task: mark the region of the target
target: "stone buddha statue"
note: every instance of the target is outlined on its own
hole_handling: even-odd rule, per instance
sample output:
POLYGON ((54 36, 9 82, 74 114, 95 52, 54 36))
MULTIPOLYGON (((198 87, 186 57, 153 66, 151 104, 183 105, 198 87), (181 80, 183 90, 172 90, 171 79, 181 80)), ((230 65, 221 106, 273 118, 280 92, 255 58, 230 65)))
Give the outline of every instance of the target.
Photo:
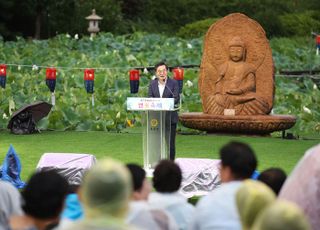
POLYGON ((179 115, 180 122, 186 127, 203 131, 210 133, 229 133, 263 135, 270 134, 271 132, 289 129, 295 124, 296 120, 295 116, 270 114, 273 104, 275 92, 274 75, 274 67, 272 55, 272 51, 264 30, 257 22, 240 13, 233 13, 217 21, 210 27, 205 36, 198 83, 199 94, 201 98, 203 112, 187 112, 179 115))
POLYGON ((266 114, 269 110, 268 102, 256 94, 256 84, 255 67, 251 64, 246 62, 246 47, 244 42, 239 36, 235 36, 231 40, 228 45, 229 60, 218 67, 218 78, 215 80, 213 94, 208 97, 207 106, 207 110, 209 114, 221 115, 225 114, 225 109, 229 110, 234 110, 234 115, 253 115, 266 114))

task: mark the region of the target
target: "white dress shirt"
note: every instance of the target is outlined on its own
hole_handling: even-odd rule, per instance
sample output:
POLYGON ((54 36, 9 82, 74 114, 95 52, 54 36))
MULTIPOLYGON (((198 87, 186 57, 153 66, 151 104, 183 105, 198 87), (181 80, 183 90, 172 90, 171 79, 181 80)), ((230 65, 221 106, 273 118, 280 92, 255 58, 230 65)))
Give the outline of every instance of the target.
POLYGON ((158 83, 158 87, 160 95, 161 99, 162 98, 166 83, 166 82, 163 84, 162 85, 159 81, 158 83))
POLYGON ((214 190, 206 196, 202 197, 197 203, 194 217, 194 221, 190 229, 195 230, 242 230, 240 219, 236 205, 235 197, 236 193, 242 182, 240 181, 233 181, 231 182, 223 183, 220 187, 214 190))

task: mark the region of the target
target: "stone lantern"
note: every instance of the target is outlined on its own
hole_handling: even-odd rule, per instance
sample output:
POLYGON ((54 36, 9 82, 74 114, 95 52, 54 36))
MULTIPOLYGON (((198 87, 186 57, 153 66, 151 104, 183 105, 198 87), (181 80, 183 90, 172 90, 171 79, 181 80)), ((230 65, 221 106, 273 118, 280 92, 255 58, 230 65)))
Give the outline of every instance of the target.
POLYGON ((91 15, 85 18, 89 21, 88 33, 89 31, 92 38, 94 36, 100 31, 99 25, 99 21, 102 20, 102 17, 98 16, 96 13, 95 9, 93 9, 91 15))

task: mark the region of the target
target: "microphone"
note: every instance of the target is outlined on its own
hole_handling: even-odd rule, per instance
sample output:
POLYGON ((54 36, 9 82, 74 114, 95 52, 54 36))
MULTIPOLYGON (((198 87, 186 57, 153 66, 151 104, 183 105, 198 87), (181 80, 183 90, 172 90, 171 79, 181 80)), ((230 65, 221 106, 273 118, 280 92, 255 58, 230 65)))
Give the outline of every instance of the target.
MULTIPOLYGON (((168 84, 165 84, 165 88, 167 88, 171 94, 175 101, 176 98, 175 94, 173 93, 171 89, 166 85, 168 84)), ((180 108, 179 105, 181 105, 181 98, 178 99, 180 99, 178 103, 179 103, 177 106, 175 102, 174 103, 174 107, 179 109, 180 108)), ((157 80, 162 82, 165 83, 165 79, 161 79, 163 78, 160 79, 159 77, 161 77, 160 75, 157 79, 157 80)))
MULTIPOLYGON (((181 107, 181 97, 178 98, 180 99, 177 105, 174 101, 174 106, 175 110, 179 110, 181 107)), ((170 88, 166 85, 165 86, 169 91, 172 95, 175 101, 175 99, 176 99, 174 94, 170 88)))
MULTIPOLYGON (((175 95, 174 94, 169 87, 165 84, 165 86, 169 91, 169 92, 172 94, 173 98, 175 98, 175 95)), ((163 82, 164 82, 164 81, 163 80, 163 82)))

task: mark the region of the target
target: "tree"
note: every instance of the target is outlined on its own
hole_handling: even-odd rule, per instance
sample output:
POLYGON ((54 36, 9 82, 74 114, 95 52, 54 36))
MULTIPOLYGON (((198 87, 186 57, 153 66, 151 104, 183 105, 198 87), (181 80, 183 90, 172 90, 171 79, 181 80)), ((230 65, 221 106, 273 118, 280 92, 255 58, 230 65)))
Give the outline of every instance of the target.
POLYGON ((9 1, 0 1, 0 8, 2 12, 1 11, 0 18, 0 35, 4 36, 2 37, 6 37, 10 36, 10 31, 8 27, 9 22, 12 18, 13 15, 11 13, 13 6, 13 2, 9 1))

